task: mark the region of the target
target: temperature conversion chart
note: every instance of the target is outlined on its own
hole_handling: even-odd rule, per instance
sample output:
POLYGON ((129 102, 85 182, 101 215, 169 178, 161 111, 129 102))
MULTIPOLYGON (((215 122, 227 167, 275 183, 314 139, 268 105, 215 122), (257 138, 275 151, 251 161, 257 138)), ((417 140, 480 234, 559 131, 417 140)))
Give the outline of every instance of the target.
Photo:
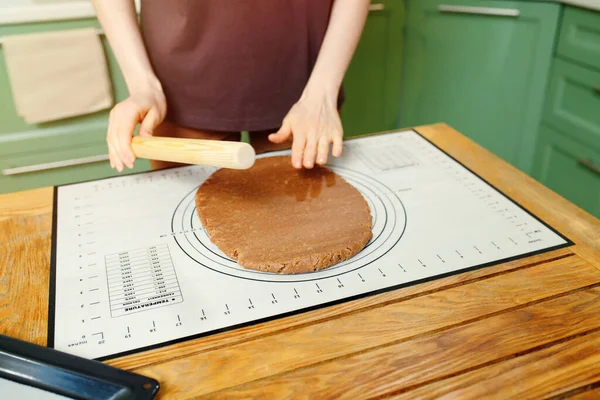
MULTIPOLYGON (((327 166, 357 188, 368 202, 373 218, 373 238, 361 252, 351 259, 321 271, 296 275, 283 275, 247 270, 223 254, 210 240, 197 215, 195 195, 199 187, 216 169, 199 166, 187 166, 55 187, 55 195, 49 330, 49 346, 77 355, 100 360, 137 352, 293 314, 453 274, 571 245, 570 241, 463 166, 412 129, 345 141, 342 158, 332 158, 327 166)), ((260 156, 289 154, 283 151, 260 156)), ((250 225, 247 234, 254 234, 250 225)))

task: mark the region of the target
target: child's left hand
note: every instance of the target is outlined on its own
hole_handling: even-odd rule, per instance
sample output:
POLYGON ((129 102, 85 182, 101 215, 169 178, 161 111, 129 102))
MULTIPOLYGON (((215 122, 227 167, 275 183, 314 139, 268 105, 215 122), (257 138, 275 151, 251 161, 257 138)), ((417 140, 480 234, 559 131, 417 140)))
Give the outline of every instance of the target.
POLYGON ((278 132, 269 135, 269 140, 275 143, 282 143, 293 137, 292 150, 292 165, 296 168, 313 168, 314 164, 324 165, 327 161, 330 147, 333 143, 332 156, 339 157, 342 153, 343 128, 337 107, 337 97, 323 92, 316 92, 312 93, 304 93, 298 102, 293 106, 284 119, 281 127, 278 132))

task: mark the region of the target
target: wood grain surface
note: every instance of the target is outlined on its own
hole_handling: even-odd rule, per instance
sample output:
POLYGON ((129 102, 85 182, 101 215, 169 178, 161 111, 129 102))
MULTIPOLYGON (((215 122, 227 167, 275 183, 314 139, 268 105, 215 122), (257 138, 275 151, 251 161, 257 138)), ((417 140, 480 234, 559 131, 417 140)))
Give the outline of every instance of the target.
POLYGON ((600 363, 600 332, 596 330, 586 335, 577 337, 548 346, 543 346, 536 351, 469 371, 446 379, 440 379, 428 385, 406 392, 401 396, 397 396, 398 399, 412 399, 422 397, 439 397, 444 396, 465 399, 500 398, 544 398, 554 396, 596 383, 600 378, 597 368, 600 363))
MULTIPOLYGON (((211 398, 225 399, 248 398, 282 399, 287 398, 472 398, 527 399, 550 398, 595 399, 600 397, 600 222, 596 219, 443 124, 415 128, 420 133, 573 241, 571 247, 432 281, 306 313, 107 361, 112 365, 157 378, 161 385, 158 398, 168 399, 211 398)), ((46 340, 51 228, 52 188, 0 195, 0 333, 41 344, 46 340)))
POLYGON ((0 334, 27 340, 40 345, 45 345, 47 336, 50 250, 50 237, 48 233, 51 229, 51 216, 47 213, 29 217, 19 214, 12 218, 0 219, 0 334))
POLYGON ((545 264, 442 291, 350 315, 329 320, 325 323, 311 325, 227 347, 226 352, 222 349, 188 355, 183 358, 138 369, 136 372, 164 381, 171 381, 176 376, 190 382, 183 390, 172 394, 185 398, 208 393, 261 378, 282 373, 351 354, 369 351, 430 332, 462 324, 535 301, 600 283, 600 276, 595 269, 575 256, 552 263, 545 264), (194 364, 202 367, 192 368, 194 364))
POLYGON ((555 396, 554 399, 564 398, 568 398, 571 400, 595 400, 600 399, 600 382, 596 382, 595 384, 584 386, 568 392, 563 396, 555 396))
MULTIPOLYGON (((51 218, 53 202, 53 188, 41 188, 31 190, 5 194, 0 194, 0 220, 11 219, 17 218, 21 216, 27 218, 38 215, 44 215, 51 218)), ((50 230, 42 230, 39 233, 47 237, 52 234, 50 230)), ((13 233, 18 234, 18 230, 13 233)))
POLYGON ((579 291, 548 301, 516 309, 444 330, 439 330, 404 341, 346 357, 341 357, 291 372, 282 376, 271 377, 211 394, 210 398, 225 399, 248 398, 260 392, 260 398, 318 397, 323 398, 350 399, 359 398, 364 392, 374 396, 384 395, 389 392, 406 392, 479 367, 490 365, 509 359, 590 331, 600 329, 600 319, 595 317, 600 314, 600 290, 597 288, 585 291, 579 291), (308 392, 306 382, 311 382, 308 392))

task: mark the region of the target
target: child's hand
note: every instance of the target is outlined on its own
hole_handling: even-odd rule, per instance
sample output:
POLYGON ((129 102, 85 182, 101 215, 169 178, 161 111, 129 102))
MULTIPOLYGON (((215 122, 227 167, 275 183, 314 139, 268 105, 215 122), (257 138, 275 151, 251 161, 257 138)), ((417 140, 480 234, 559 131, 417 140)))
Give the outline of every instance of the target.
POLYGON ((164 119, 166 112, 166 100, 162 89, 158 84, 133 94, 131 96, 114 106, 110 113, 108 126, 107 141, 109 152, 110 165, 118 171, 122 172, 125 164, 128 168, 133 168, 135 156, 131 148, 131 141, 136 125, 140 123, 139 135, 144 136, 151 136, 153 131, 164 119))
POLYGON ((332 154, 335 158, 341 156, 342 152, 343 128, 337 108, 337 96, 328 95, 324 93, 305 93, 301 98, 291 109, 285 118, 279 131, 269 136, 269 140, 275 143, 283 143, 293 136, 292 151, 292 165, 296 168, 312 168, 316 163, 323 166, 327 161, 330 145, 333 143, 332 154))

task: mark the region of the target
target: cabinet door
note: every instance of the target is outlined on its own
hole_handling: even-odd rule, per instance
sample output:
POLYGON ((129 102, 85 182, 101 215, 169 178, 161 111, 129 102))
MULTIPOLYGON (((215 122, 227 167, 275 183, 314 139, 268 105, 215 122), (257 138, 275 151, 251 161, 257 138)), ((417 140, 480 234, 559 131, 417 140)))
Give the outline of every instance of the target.
POLYGON ((559 4, 515 1, 437 0, 415 0, 407 2, 405 70, 401 120, 402 127, 442 122, 447 123, 479 144, 529 174, 535 149, 535 140, 542 113, 545 87, 550 67, 560 8, 559 4))
POLYGON ((557 57, 553 64, 551 77, 547 93, 547 99, 545 107, 544 121, 554 126, 561 131, 571 135, 581 142, 596 145, 600 145, 600 70, 595 70, 557 57))
MULTIPOLYGON (((75 182, 112 176, 119 174, 110 168, 109 162, 100 157, 107 154, 106 137, 109 109, 85 115, 39 124, 27 124, 16 112, 4 59, 4 53, 0 45, 0 193, 75 182)), ((0 36, 57 30, 76 29, 86 27, 101 27, 95 18, 88 19, 0 26, 0 36)), ((128 93, 124 80, 114 56, 105 37, 101 36, 105 51, 115 101, 120 101, 127 97, 128 93)), ((126 169, 123 173, 150 170, 149 161, 138 159, 134 170, 126 169)))
POLYGON ((571 137, 544 125, 540 128, 539 145, 536 154, 533 176, 543 184, 594 216, 600 218, 600 143, 595 147, 582 144, 571 137))
POLYGON ((592 10, 569 6, 565 6, 561 27, 560 36, 557 47, 557 52, 559 55, 576 62, 582 63, 593 68, 600 69, 600 12, 592 10))
POLYGON ((371 5, 369 14, 359 43, 344 80, 344 87, 346 95, 346 101, 342 108, 342 120, 345 137, 394 129, 398 126, 398 118, 400 98, 400 83, 402 64, 404 5, 404 0, 375 0, 371 5))

